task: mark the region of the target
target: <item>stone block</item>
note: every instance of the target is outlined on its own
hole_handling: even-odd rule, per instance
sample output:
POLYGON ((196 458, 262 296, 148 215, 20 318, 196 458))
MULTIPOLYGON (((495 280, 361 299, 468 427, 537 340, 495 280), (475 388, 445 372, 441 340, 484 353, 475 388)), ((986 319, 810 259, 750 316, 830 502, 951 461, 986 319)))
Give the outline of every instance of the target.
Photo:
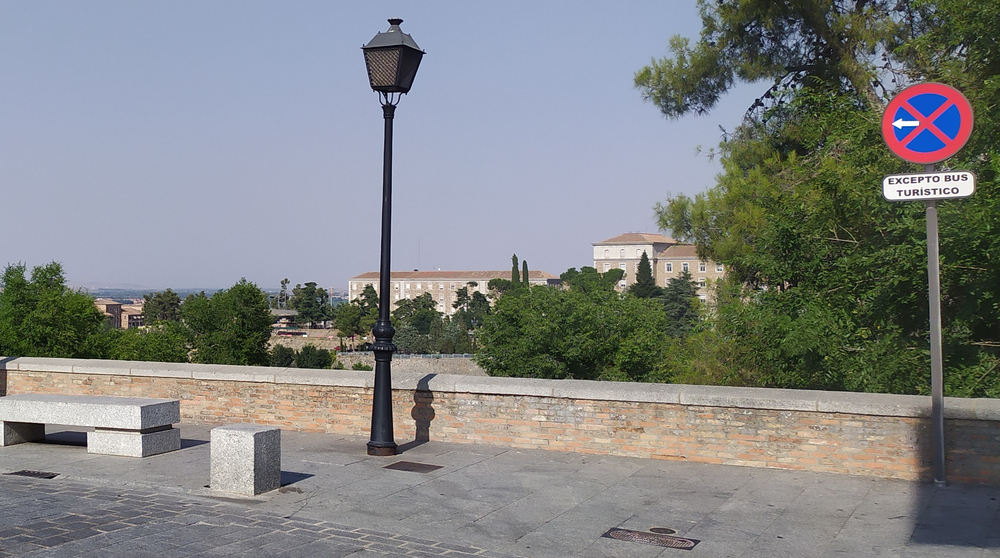
POLYGON ((12 445, 27 442, 42 440, 45 438, 45 428, 44 424, 0 421, 0 447, 12 445))
POLYGON ((210 485, 212 489, 249 496, 255 496, 280 487, 280 432, 279 428, 246 424, 235 424, 217 427, 211 430, 210 468, 210 485))
POLYGON ((100 429, 87 433, 87 443, 88 453, 132 457, 145 457, 180 449, 181 442, 180 431, 170 427, 151 431, 128 431, 100 429))

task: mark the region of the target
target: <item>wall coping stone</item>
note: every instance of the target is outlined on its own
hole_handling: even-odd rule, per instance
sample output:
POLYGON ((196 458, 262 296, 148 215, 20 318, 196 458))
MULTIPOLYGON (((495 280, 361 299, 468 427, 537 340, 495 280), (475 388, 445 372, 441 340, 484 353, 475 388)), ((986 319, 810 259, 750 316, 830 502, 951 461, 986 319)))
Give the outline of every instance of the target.
MULTIPOLYGON (((675 404, 679 405, 793 411, 922 418, 931 417, 931 397, 922 396, 763 388, 542 379, 395 372, 392 377, 393 389, 588 400, 675 404)), ((369 371, 341 370, 326 370, 176 363, 39 358, 7 358, 0 356, 0 371, 51 372, 93 375, 114 375, 322 386, 372 389, 374 385, 374 373, 369 371)), ((1000 421, 1000 399, 970 399, 945 397, 945 417, 951 419, 1000 421)))

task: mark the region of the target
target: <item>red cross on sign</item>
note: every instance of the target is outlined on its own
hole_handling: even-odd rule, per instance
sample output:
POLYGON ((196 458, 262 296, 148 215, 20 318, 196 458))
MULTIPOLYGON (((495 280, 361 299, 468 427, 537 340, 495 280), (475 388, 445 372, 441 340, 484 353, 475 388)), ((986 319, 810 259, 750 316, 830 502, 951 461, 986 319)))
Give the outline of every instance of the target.
POLYGON ((892 152, 906 161, 923 164, 932 164, 952 156, 962 148, 970 137, 973 125, 973 115, 971 105, 961 93, 952 87, 938 83, 923 83, 908 87, 891 100, 883 115, 882 124, 883 137, 892 152))

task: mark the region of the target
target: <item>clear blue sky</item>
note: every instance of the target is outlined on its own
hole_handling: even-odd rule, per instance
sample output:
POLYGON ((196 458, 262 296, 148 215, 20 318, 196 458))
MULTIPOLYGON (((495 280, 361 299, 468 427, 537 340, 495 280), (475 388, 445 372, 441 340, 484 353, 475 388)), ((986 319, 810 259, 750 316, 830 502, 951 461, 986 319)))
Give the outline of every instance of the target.
POLYGON ((666 55, 670 35, 698 36, 700 23, 693 0, 599 3, 522 1, 490 2, 169 1, 0 1, 0 264, 62 262, 73 285, 224 288, 245 277, 263 287, 277 286, 281 279, 345 288, 351 275, 378 270, 383 120, 377 95, 369 89, 360 47, 388 26, 387 17, 403 17, 402 27, 427 52, 410 94, 402 99, 395 118, 393 269, 509 269, 511 253, 552 274, 593 263, 590 244, 629 231, 656 232, 652 206, 672 193, 694 194, 712 185, 720 166, 696 150, 716 146, 723 128, 734 129, 757 89, 747 86, 729 95, 712 115, 668 121, 632 87, 634 73, 653 58, 666 55))

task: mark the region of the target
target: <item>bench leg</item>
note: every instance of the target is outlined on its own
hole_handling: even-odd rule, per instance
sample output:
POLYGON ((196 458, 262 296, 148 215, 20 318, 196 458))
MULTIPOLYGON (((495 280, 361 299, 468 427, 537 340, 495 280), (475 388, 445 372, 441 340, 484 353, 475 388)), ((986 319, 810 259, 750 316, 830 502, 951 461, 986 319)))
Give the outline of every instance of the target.
POLYGON ((36 423, 25 423, 5 421, 0 421, 0 446, 7 446, 27 442, 44 440, 45 436, 45 425, 36 423))
POLYGON ((87 437, 88 453, 132 457, 145 457, 180 449, 181 441, 179 430, 168 426, 163 428, 134 431, 97 428, 92 432, 88 432, 87 437))

